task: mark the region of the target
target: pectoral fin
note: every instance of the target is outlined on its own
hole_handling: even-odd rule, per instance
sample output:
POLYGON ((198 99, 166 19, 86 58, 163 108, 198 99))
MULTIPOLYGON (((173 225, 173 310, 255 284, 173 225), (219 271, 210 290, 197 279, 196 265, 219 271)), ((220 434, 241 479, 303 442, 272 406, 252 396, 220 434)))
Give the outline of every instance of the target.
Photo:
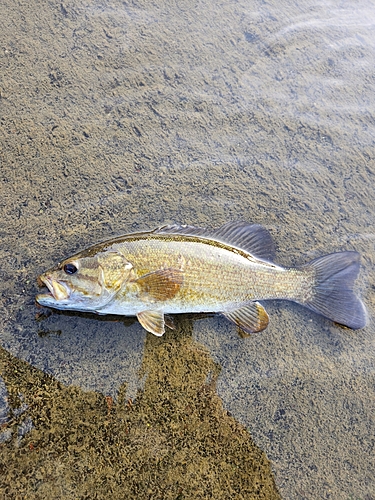
POLYGON ((165 301, 174 297, 178 292, 183 282, 183 272, 177 269, 170 268, 166 269, 161 269, 147 274, 137 279, 136 282, 140 290, 140 295, 142 300, 154 302, 157 301, 165 301))
POLYGON ((252 302, 236 310, 221 313, 228 319, 234 323, 247 333, 253 333, 258 332, 263 330, 267 327, 269 320, 268 315, 262 305, 257 302, 252 302))
POLYGON ((164 313, 159 311, 147 310, 149 311, 143 311, 137 314, 137 318, 144 329, 153 334, 157 336, 161 336, 165 333, 165 328, 164 313))

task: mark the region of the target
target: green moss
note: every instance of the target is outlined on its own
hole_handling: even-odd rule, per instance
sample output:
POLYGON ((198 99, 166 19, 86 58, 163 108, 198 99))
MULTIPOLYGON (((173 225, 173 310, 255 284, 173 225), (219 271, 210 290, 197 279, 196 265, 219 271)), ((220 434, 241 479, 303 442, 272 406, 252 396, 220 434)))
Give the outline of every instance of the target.
POLYGON ((21 404, 17 395, 21 394, 29 409, 18 417, 14 416, 8 425, 13 431, 13 439, 1 445, 0 466, 0 490, 7 499, 84 498, 105 499, 109 498, 134 499, 279 499, 267 458, 262 451, 254 445, 248 432, 225 411, 215 389, 215 383, 219 370, 206 350, 191 340, 191 322, 183 317, 175 331, 169 332, 161 339, 148 334, 145 346, 143 370, 147 375, 145 387, 134 402, 124 400, 125 386, 121 388, 117 402, 98 393, 84 392, 76 387, 65 387, 51 377, 12 356, 4 350, 0 351, 1 374, 7 386, 10 407, 14 409, 21 404), (17 437, 17 426, 27 417, 31 417, 35 428, 19 441, 17 437))

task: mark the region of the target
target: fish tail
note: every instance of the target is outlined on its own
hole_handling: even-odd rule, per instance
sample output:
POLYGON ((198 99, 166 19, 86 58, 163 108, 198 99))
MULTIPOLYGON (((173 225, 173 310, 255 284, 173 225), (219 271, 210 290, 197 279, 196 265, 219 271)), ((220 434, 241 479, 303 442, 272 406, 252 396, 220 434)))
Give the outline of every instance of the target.
POLYGON ((316 259, 302 267, 307 270, 313 271, 314 279, 313 285, 307 297, 302 301, 303 305, 335 322, 353 329, 361 329, 367 324, 367 313, 364 305, 360 299, 356 296, 353 290, 354 283, 359 273, 360 265, 360 256, 357 252, 349 251, 331 254, 316 259))

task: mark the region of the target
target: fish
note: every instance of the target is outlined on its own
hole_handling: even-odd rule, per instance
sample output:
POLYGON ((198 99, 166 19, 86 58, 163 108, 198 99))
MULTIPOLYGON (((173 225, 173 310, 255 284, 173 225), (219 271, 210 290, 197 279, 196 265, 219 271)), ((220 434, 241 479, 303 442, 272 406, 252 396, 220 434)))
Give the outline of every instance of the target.
POLYGON ((185 313, 219 313, 248 334, 263 331, 270 321, 262 301, 280 299, 296 302, 340 325, 353 329, 361 329, 367 324, 367 313, 363 303, 353 290, 360 268, 360 254, 354 250, 325 255, 295 268, 282 267, 275 263, 275 246, 269 231, 259 224, 238 221, 227 223, 215 230, 180 224, 166 225, 153 230, 123 235, 94 245, 64 260, 38 277, 38 285, 47 287, 48 293, 37 294, 36 301, 39 305, 57 309, 136 317, 145 330, 157 336, 163 336, 166 327, 174 328, 169 315, 185 313))

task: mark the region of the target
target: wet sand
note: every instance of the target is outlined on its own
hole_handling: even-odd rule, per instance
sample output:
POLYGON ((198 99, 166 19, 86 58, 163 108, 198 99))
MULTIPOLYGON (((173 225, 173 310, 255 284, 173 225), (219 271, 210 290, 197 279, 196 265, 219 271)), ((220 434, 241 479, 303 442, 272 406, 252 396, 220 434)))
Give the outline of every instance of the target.
POLYGON ((371 21, 374 8, 365 2, 358 6, 280 3, 124 2, 77 2, 73 0, 54 5, 47 2, 4 2, 0 23, 1 51, 0 282, 0 340, 1 494, 9 498, 106 498, 204 498, 364 499, 375 499, 374 462, 374 307, 374 126, 373 69, 375 53, 371 21), (160 340, 146 335, 139 325, 57 313, 37 322, 36 275, 63 257, 111 236, 172 222, 214 227, 238 218, 265 225, 276 239, 279 263, 296 266, 325 253, 349 249, 361 252, 363 268, 357 285, 369 311, 370 324, 362 332, 347 331, 293 304, 266 304, 272 321, 266 331, 243 340, 224 318, 205 318, 193 323, 181 318, 178 331, 160 340))

